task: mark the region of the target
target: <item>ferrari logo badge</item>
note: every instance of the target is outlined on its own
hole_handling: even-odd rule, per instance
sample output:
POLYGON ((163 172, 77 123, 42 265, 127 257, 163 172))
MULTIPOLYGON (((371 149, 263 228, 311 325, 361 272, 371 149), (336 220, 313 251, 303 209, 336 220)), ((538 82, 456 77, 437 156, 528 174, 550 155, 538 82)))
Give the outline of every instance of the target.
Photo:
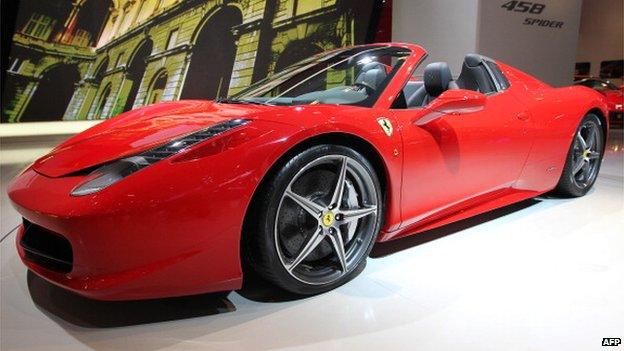
POLYGON ((378 123, 387 136, 392 136, 393 131, 393 127, 390 120, 384 117, 381 117, 377 119, 377 121, 378 123))
POLYGON ((325 226, 328 227, 332 225, 334 221, 334 214, 330 211, 326 213, 325 213, 322 218, 322 221, 325 226))

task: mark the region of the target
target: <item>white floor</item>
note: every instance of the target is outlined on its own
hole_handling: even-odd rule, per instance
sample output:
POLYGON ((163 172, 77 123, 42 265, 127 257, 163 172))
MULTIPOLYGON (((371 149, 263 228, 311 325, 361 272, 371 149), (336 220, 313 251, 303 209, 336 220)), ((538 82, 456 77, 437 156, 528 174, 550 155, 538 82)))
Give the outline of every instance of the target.
MULTIPOLYGON (((0 350, 171 350, 175 349, 222 350, 252 349, 257 350, 388 350, 604 350, 601 344, 603 337, 624 337, 624 192, 622 130, 615 132, 599 178, 594 189, 586 197, 572 200, 539 199, 503 209, 459 224, 375 248, 375 252, 361 276, 337 290, 320 296, 295 300, 285 294, 258 289, 223 295, 211 295, 143 302, 102 303, 80 298, 58 289, 27 273, 16 256, 12 229, 20 220, 8 207, 4 197, 7 178, 22 166, 14 163, 2 165, 2 237, 9 234, 1 243, 0 350)), ((624 349, 623 345, 609 349, 624 349)))

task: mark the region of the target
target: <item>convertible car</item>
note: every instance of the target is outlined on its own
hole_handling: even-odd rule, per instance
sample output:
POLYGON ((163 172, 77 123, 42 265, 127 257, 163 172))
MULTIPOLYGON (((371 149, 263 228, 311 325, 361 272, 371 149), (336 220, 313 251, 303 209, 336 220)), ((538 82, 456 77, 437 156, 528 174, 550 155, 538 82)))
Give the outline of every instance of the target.
POLYGON ((597 178, 605 145, 607 107, 601 94, 583 86, 554 88, 512 67, 478 54, 465 55, 460 73, 455 77, 445 62, 424 63, 427 53, 418 45, 393 43, 342 48, 311 57, 252 85, 226 99, 211 101, 178 101, 144 107, 112 118, 70 139, 36 161, 13 180, 7 193, 24 220, 17 234, 17 249, 27 269, 55 284, 88 297, 106 300, 146 299, 240 289, 244 278, 254 275, 295 294, 316 294, 338 287, 362 271, 373 244, 412 235, 551 191, 572 198, 586 194, 597 178))

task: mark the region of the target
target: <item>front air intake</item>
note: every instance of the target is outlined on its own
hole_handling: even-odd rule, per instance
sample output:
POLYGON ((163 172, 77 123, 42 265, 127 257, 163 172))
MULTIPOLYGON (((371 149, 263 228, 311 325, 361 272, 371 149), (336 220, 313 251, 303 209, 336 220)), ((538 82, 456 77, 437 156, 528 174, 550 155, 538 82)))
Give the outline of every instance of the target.
POLYGON ((73 254, 70 242, 62 236, 49 230, 28 221, 25 218, 23 222, 24 228, 24 234, 19 244, 23 249, 25 253, 25 259, 46 269, 63 273, 69 273, 73 267, 73 254))

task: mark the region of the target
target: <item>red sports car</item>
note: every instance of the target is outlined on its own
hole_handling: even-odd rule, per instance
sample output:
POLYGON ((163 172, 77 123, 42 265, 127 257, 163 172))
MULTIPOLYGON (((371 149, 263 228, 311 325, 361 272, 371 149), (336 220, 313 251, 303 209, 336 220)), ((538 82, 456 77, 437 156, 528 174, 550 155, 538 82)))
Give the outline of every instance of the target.
POLYGON ((624 86, 620 86, 619 88, 611 82, 595 78, 587 78, 574 82, 575 85, 582 85, 594 89, 604 95, 609 113, 610 124, 622 126, 624 121, 624 107, 623 109, 624 101, 624 86))
POLYGON ((456 80, 445 62, 430 63, 419 72, 427 53, 417 45, 393 43, 343 48, 311 57, 251 86, 228 99, 213 101, 181 101, 148 106, 110 119, 64 142, 25 170, 9 185, 9 196, 24 219, 17 236, 17 250, 28 268, 50 282, 91 298, 107 300, 143 299, 240 289, 245 274, 256 274, 282 288, 300 294, 315 294, 335 288, 361 272, 373 244, 411 235, 554 190, 564 196, 582 196, 592 187, 599 171, 607 133, 607 107, 599 93, 579 86, 555 89, 512 67, 480 55, 468 54, 456 80))

